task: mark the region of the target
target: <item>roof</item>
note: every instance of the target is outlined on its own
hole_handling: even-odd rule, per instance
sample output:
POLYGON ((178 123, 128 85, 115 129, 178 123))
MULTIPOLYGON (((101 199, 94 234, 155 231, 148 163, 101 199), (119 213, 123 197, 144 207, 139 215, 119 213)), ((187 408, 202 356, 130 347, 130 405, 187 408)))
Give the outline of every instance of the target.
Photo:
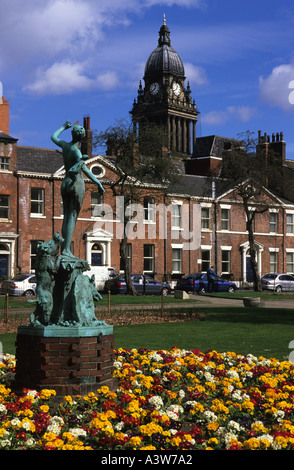
POLYGON ((19 140, 17 139, 12 137, 2 131, 0 131, 0 142, 13 143, 17 142, 19 140))
POLYGON ((17 171, 27 171, 52 174, 58 170, 63 166, 63 161, 62 152, 58 150, 54 150, 34 147, 18 146, 17 149, 17 171))
POLYGON ((159 46, 152 52, 147 61, 145 68, 145 77, 148 75, 155 75, 159 73, 171 73, 175 75, 181 76, 185 75, 184 67, 181 59, 177 52, 170 46, 166 45, 162 45, 164 46, 159 46))
POLYGON ((220 179, 204 176, 193 175, 181 174, 178 179, 175 185, 169 187, 169 192, 174 194, 191 196, 193 197, 208 198, 212 198, 217 197, 221 195, 223 191, 223 184, 220 179))
POLYGON ((193 157, 196 158, 211 156, 222 158, 222 154, 224 149, 232 143, 233 146, 240 147, 241 141, 231 138, 224 137, 216 135, 209 135, 211 136, 199 137, 197 138, 194 152, 193 157))

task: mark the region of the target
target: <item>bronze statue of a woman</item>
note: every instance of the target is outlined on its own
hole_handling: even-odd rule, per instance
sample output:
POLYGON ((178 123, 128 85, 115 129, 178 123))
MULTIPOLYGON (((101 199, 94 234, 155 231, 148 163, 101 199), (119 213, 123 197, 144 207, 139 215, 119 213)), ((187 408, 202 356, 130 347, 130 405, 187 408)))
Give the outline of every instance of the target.
POLYGON ((99 193, 102 194, 105 190, 99 181, 87 167, 84 160, 89 156, 81 154, 80 145, 82 139, 85 135, 85 130, 82 126, 74 125, 72 129, 72 140, 68 143, 58 138, 62 132, 72 127, 71 123, 68 121, 53 133, 51 137, 52 141, 62 149, 65 170, 66 174, 62 183, 61 190, 63 205, 64 218, 62 228, 62 236, 64 240, 62 250, 62 255, 70 258, 74 257, 71 252, 70 247, 77 219, 83 202, 85 191, 85 185, 82 173, 92 181, 97 184, 99 193))

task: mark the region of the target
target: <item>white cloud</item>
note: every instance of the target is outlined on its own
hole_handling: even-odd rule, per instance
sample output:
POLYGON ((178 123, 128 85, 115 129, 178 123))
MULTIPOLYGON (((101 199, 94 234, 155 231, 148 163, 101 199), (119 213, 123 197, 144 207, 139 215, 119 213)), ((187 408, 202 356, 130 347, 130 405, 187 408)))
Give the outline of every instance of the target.
POLYGON ((177 5, 175 6, 186 7, 201 7, 205 5, 207 3, 203 0, 146 0, 146 6, 163 5, 172 6, 177 5))
POLYGON ((105 91, 109 90, 114 89, 119 86, 120 82, 118 75, 114 72, 112 71, 108 71, 106 72, 101 74, 97 76, 96 82, 98 87, 105 91))
POLYGON ((225 124, 229 121, 236 121, 247 122, 255 116, 256 110, 254 107, 246 106, 231 106, 222 111, 217 111, 215 110, 203 115, 202 118, 202 123, 209 125, 216 125, 216 126, 225 124))
POLYGON ((286 111, 293 109, 293 104, 290 103, 291 98, 290 94, 294 87, 289 88, 290 83, 294 80, 294 64, 282 64, 282 65, 275 67, 267 78, 259 77, 259 89, 260 99, 265 102, 272 106, 281 108, 286 111))
MULTIPOLYGON (((121 42, 117 41, 114 49, 112 35, 107 35, 119 25, 128 26, 135 14, 139 14, 155 5, 176 5, 189 8, 199 8, 206 0, 64 0, 10 0, 5 3, 5 15, 0 15, 0 43, 5 45, 0 51, 0 62, 2 70, 6 70, 8 75, 13 73, 13 78, 21 77, 25 84, 21 87, 27 91, 33 91, 39 93, 70 93, 78 89, 99 87, 105 90, 114 88, 118 83, 116 74, 123 70, 123 83, 129 83, 129 77, 139 49, 139 44, 132 44, 134 51, 130 58, 129 50, 122 50, 124 46, 123 36, 121 42), (127 54, 128 68, 124 59, 127 54), (83 66, 87 61, 87 69, 83 66), (114 64, 114 57, 118 58, 114 64)), ((191 81, 204 81, 204 72, 194 67, 192 70, 191 81)))
POLYGON ((200 86, 208 84, 208 81, 206 73, 204 68, 200 66, 194 66, 193 64, 189 63, 185 63, 184 65, 186 78, 190 83, 191 84, 193 83, 200 86))
POLYGON ((46 69, 38 69, 36 81, 25 87, 25 90, 31 92, 42 95, 54 94, 52 95, 69 94, 81 90, 88 90, 98 88, 105 90, 111 89, 118 85, 118 78, 114 72, 109 71, 92 78, 88 77, 85 73, 86 65, 85 63, 72 63, 68 61, 64 61, 62 62, 53 64, 52 66, 46 69))

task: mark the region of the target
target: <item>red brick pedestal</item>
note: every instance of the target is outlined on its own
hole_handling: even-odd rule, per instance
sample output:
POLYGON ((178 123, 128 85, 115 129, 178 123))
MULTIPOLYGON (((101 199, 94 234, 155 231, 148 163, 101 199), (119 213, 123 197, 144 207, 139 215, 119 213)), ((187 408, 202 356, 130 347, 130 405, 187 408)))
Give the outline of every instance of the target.
POLYGON ((36 328, 36 327, 19 327, 16 343, 16 365, 15 390, 20 391, 24 388, 39 390, 46 388, 55 390, 58 396, 71 395, 86 395, 90 392, 96 392, 101 386, 106 385, 113 390, 117 387, 116 381, 112 378, 113 368, 113 353, 114 345, 112 327, 104 329, 99 333, 95 327, 92 337, 88 328, 81 332, 82 328, 74 331, 76 335, 71 335, 71 329, 66 330, 67 336, 62 335, 62 331, 53 331, 54 336, 50 336, 51 332, 47 327, 36 328))

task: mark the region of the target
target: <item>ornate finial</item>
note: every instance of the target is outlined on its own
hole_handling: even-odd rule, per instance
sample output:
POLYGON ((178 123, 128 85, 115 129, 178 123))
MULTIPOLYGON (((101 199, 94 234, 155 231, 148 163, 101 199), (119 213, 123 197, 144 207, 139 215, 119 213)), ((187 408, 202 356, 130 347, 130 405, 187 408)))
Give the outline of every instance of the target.
POLYGON ((170 46, 171 44, 170 37, 170 33, 169 29, 166 25, 166 20, 165 15, 164 13, 163 24, 160 29, 159 34, 159 43, 158 41, 159 46, 165 45, 165 44, 170 46))

